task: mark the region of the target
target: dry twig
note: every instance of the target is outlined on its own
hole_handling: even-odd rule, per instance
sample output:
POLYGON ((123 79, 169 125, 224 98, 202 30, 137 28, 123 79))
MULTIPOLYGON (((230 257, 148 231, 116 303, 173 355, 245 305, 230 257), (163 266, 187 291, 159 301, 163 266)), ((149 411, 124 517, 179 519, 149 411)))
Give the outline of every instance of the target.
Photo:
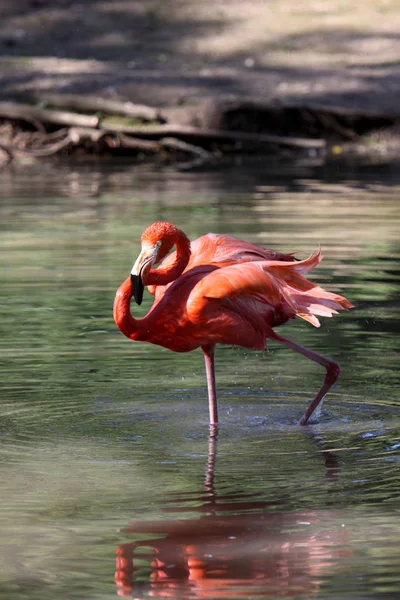
POLYGON ((124 116, 130 118, 135 118, 145 121, 154 121, 165 122, 159 109, 153 108, 149 106, 133 103, 129 101, 121 101, 98 97, 78 95, 78 94, 52 94, 40 92, 36 92, 28 97, 36 101, 44 102, 53 107, 65 109, 96 113, 101 112, 109 114, 124 116))
POLYGON ((29 122, 33 122, 37 121, 51 123, 60 125, 95 128, 99 125, 99 118, 96 116, 91 116, 63 111, 46 109, 25 104, 10 102, 0 102, 0 117, 15 119, 26 120, 29 122))
POLYGON ((147 125, 139 127, 123 126, 125 125, 117 124, 105 124, 100 126, 103 131, 128 134, 132 134, 140 138, 159 138, 170 137, 182 139, 199 140, 206 142, 250 143, 269 144, 291 147, 323 149, 326 145, 325 140, 319 139, 299 138, 274 135, 222 130, 201 129, 196 127, 175 125, 147 125))

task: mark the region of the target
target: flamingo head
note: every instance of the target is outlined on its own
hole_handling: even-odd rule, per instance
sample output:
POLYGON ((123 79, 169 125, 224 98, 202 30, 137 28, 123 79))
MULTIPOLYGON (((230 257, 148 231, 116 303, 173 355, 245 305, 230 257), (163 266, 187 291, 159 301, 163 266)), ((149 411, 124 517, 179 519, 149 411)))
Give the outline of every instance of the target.
POLYGON ((137 304, 141 304, 143 296, 143 291, 146 284, 147 276, 154 265, 158 263, 168 254, 175 244, 178 230, 175 226, 167 222, 157 222, 148 227, 143 233, 141 237, 141 251, 131 271, 132 292, 137 304))

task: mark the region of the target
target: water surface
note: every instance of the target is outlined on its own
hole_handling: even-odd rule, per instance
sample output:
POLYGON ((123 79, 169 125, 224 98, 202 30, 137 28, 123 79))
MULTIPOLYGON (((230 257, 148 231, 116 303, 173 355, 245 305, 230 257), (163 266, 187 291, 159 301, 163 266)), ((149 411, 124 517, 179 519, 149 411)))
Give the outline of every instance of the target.
MULTIPOLYGON (((0 347, 2 395, 0 429, 0 478, 2 483, 0 525, 0 598, 110 598, 116 596, 190 598, 394 598, 400 591, 398 557, 400 552, 399 495, 400 420, 398 399, 399 269, 399 179, 395 168, 326 169, 305 165, 278 170, 275 165, 227 167, 219 171, 190 173, 94 163, 80 166, 29 165, 2 172, 0 230, 2 253, 0 304, 2 328, 0 347), (149 223, 162 219, 178 224, 192 239, 208 231, 223 232, 304 258, 321 244, 325 259, 311 277, 330 290, 342 292, 357 308, 324 321, 319 331, 303 321, 284 326, 283 335, 341 362, 342 377, 327 397, 319 424, 300 429, 295 424, 324 378, 322 368, 273 343, 265 354, 220 346, 216 358, 221 427, 217 438, 209 435, 206 390, 201 352, 179 355, 151 345, 135 344, 120 335, 111 318, 114 291, 128 274, 138 252, 140 234, 149 223)), ((134 314, 144 314, 152 302, 148 296, 134 314)))

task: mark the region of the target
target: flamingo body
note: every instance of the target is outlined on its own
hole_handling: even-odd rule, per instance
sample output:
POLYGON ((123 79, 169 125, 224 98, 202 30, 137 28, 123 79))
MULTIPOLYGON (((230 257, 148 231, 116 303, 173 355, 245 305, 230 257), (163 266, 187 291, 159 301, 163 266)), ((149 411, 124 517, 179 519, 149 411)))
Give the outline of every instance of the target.
POLYGON ((176 352, 187 352, 201 347, 205 356, 210 410, 210 422, 214 425, 218 422, 214 365, 214 350, 217 343, 243 346, 250 349, 264 350, 268 338, 273 339, 325 366, 327 373, 324 383, 300 422, 305 424, 339 374, 339 366, 334 362, 277 335, 272 329, 298 316, 319 327, 318 316, 331 316, 340 310, 352 307, 351 303, 343 297, 324 290, 303 276, 322 261, 321 251, 302 261, 296 261, 292 255, 275 252, 225 235, 207 234, 190 243, 184 233, 169 223, 156 223, 146 229, 142 237, 142 251, 129 276, 117 291, 114 304, 114 319, 121 332, 132 340, 148 342, 165 347, 176 352), (146 316, 138 321, 130 313, 130 302, 133 294, 141 302, 143 284, 156 296, 153 305, 146 316), (175 244, 177 249, 174 253, 167 255, 175 244), (160 268, 153 267, 161 261, 160 268))

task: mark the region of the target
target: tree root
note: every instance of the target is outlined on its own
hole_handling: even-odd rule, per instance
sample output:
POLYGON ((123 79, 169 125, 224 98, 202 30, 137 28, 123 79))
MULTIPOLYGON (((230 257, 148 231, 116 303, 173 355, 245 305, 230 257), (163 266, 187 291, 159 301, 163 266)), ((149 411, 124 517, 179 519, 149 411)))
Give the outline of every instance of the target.
MULTIPOLYGON (((179 160, 182 154, 189 157, 187 164, 202 164, 226 153, 271 152, 276 153, 283 149, 314 156, 323 156, 328 143, 323 134, 351 141, 357 140, 361 132, 387 127, 392 123, 391 119, 376 115, 359 113, 346 109, 313 105, 296 107, 272 107, 258 103, 243 101, 227 102, 215 100, 214 110, 197 126, 168 122, 159 109, 133 103, 79 95, 48 94, 40 92, 29 97, 48 105, 46 107, 18 102, 0 102, 0 121, 10 124, 2 130, 7 133, 1 142, 0 148, 7 157, 6 164, 20 155, 37 158, 57 155, 83 146, 87 151, 118 153, 155 154, 168 152, 179 160), (297 132, 301 135, 277 135, 274 131, 297 132), (9 134, 9 130, 17 131, 17 135, 9 134), (114 115, 122 115, 119 121, 114 115), (308 137, 313 131, 315 137, 308 137)), ((173 112, 163 111, 174 120, 173 112)))

